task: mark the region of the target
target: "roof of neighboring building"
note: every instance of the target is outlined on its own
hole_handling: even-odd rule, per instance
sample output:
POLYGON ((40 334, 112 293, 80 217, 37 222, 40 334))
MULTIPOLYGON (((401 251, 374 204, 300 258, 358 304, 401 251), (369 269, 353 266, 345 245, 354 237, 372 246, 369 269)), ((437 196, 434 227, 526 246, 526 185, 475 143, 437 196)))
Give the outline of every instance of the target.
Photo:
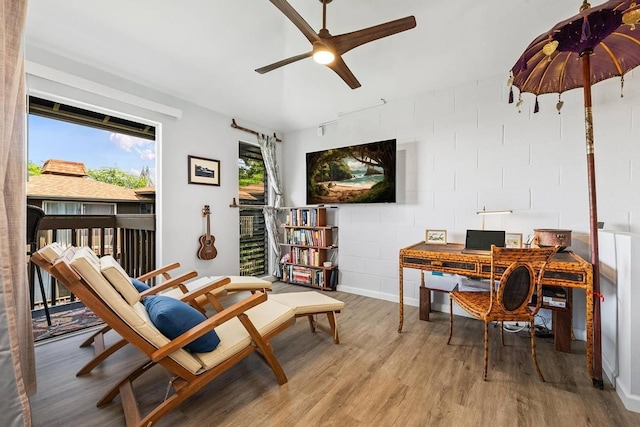
POLYGON ((147 187, 136 190, 98 181, 88 176, 84 163, 50 159, 46 161, 41 169, 41 175, 28 177, 27 186, 27 197, 60 200, 121 201, 139 202, 153 200, 155 193, 155 187, 147 187))
POLYGON ((146 187, 140 188, 133 190, 139 195, 155 195, 156 188, 154 187, 156 186, 148 186, 146 187))
POLYGON ((50 174, 72 176, 79 177, 83 177, 88 176, 87 170, 84 164, 80 162, 74 162, 61 160, 51 159, 46 161, 41 169, 41 174, 50 174))
POLYGON ((150 200, 152 199, 142 194, 138 195, 135 190, 106 183, 98 181, 88 177, 69 176, 46 174, 35 176, 30 176, 27 185, 27 197, 34 198, 42 198, 62 200, 82 200, 105 201, 129 201, 136 202, 150 200))
POLYGON ((249 185, 239 188, 239 200, 254 200, 252 201, 258 200, 258 197, 264 197, 264 184, 253 184, 249 185))

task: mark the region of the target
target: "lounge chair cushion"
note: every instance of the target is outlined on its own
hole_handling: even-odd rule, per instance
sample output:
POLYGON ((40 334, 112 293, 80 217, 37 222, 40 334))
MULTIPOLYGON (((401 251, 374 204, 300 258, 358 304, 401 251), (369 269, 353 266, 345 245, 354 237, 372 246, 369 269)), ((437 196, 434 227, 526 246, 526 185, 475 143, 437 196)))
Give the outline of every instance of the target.
POLYGON ((221 279, 225 277, 229 278, 231 282, 224 286, 226 291, 240 291, 247 290, 268 289, 272 289, 272 282, 252 276, 221 276, 219 277, 211 277, 211 279, 221 279))
POLYGON ((131 305, 140 300, 139 292, 133 287, 129 276, 115 259, 111 255, 106 255, 99 259, 100 269, 102 273, 116 290, 120 293, 125 300, 131 305))
MULTIPOLYGON (((181 335, 202 322, 207 319, 204 315, 189 305, 183 302, 173 298, 161 295, 154 295, 143 298, 143 302, 152 322, 161 333, 170 339, 174 339, 181 335)), ((193 352, 203 353, 213 351, 220 344, 220 339, 214 330, 212 330, 188 344, 185 348, 193 352)))
MULTIPOLYGON (((195 355, 203 365, 205 369, 209 369, 217 365, 240 351, 251 343, 251 337, 238 318, 234 318, 216 327, 216 331, 221 339, 221 343, 215 351, 206 353, 196 353, 195 355)), ((293 309, 282 304, 269 300, 268 300, 246 311, 246 313, 255 327, 261 335, 267 334, 294 317, 293 309)))
POLYGON ((39 249, 38 253, 42 255, 48 263, 52 264, 61 256, 64 251, 64 247, 60 243, 56 242, 53 242, 39 249))
POLYGON ((340 311, 344 309, 345 303, 316 291, 304 291, 306 292, 276 293, 269 296, 270 300, 276 301, 293 309, 296 315, 305 315, 319 313, 340 311))

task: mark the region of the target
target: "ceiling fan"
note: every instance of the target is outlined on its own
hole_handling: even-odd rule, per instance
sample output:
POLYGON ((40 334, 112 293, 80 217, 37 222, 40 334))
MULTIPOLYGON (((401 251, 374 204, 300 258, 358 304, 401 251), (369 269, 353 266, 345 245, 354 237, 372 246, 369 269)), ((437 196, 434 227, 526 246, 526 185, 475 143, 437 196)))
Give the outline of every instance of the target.
POLYGON ((335 71, 353 90, 361 86, 361 85, 341 57, 345 53, 354 48, 369 42, 404 31, 415 28, 416 22, 414 15, 356 31, 335 36, 331 35, 326 27, 326 6, 333 0, 320 0, 323 4, 323 27, 317 34, 311 27, 286 0, 268 0, 273 4, 300 30, 313 46, 312 51, 282 60, 255 70, 257 73, 263 74, 289 64, 312 56, 316 62, 323 64, 335 71))

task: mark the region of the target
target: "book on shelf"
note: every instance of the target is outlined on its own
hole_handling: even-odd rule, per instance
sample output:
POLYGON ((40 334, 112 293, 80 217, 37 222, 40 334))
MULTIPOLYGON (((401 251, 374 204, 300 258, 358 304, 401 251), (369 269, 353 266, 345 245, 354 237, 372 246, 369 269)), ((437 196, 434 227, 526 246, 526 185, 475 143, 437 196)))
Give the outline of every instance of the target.
POLYGON ((283 279, 286 281, 307 285, 323 287, 325 286, 324 274, 322 270, 296 265, 283 265, 283 279))
POLYGON ((320 252, 319 250, 314 248, 292 247, 290 253, 290 261, 294 264, 299 264, 319 267, 321 265, 320 252))
POLYGON ((325 247, 327 242, 326 233, 319 230, 305 229, 294 229, 286 231, 286 242, 289 244, 306 246, 310 246, 325 247))
POLYGON ((314 227, 319 226, 319 212, 321 208, 291 208, 287 216, 287 224, 291 226, 295 226, 314 227))

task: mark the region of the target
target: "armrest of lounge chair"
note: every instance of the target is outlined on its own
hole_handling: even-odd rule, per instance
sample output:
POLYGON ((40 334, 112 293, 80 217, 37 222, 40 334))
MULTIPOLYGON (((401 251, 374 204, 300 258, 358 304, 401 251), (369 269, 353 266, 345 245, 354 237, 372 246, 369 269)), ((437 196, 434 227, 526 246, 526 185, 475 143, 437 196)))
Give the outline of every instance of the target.
MULTIPOLYGON (((221 311, 223 309, 215 296, 224 291, 226 286, 230 283, 230 279, 227 277, 218 277, 216 278, 211 278, 210 282, 191 290, 180 297, 181 300, 188 303, 194 302, 202 296, 206 296, 208 302, 212 304, 217 311, 221 311)), ((200 304, 200 301, 196 302, 200 304)))
POLYGON ((154 294, 168 290, 176 288, 180 288, 183 293, 187 293, 188 289, 184 286, 184 282, 191 279, 195 278, 198 274, 194 270, 189 272, 181 275, 170 279, 147 290, 141 293, 141 296, 144 296, 154 294))
POLYGON ((180 262, 177 262, 158 268, 148 272, 136 278, 141 281, 145 282, 150 279, 161 275, 167 280, 171 279, 171 276, 167 273, 170 271, 180 267, 180 262))

